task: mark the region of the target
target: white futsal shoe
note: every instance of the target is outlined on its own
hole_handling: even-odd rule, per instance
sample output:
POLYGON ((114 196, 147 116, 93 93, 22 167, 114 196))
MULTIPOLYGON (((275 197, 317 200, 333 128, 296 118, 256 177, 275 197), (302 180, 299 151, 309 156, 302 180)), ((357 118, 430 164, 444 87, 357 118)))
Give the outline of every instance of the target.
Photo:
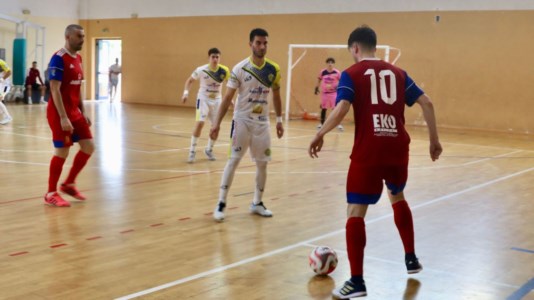
POLYGON ((224 211, 226 204, 222 202, 218 202, 217 206, 214 211, 213 213, 213 217, 217 222, 221 222, 224 220, 225 214, 224 216, 224 211))
POLYGON ((208 160, 213 161, 217 160, 216 159, 216 158, 213 153, 213 150, 211 149, 205 148, 204 151, 205 154, 208 158, 208 160))
POLYGON ((265 217, 272 217, 273 215, 273 213, 264 206, 263 202, 261 202, 257 204, 252 203, 250 207, 250 212, 265 217))
POLYGON ((189 154, 187 162, 189 163, 193 163, 195 162, 195 158, 196 152, 194 151, 190 151, 189 154))

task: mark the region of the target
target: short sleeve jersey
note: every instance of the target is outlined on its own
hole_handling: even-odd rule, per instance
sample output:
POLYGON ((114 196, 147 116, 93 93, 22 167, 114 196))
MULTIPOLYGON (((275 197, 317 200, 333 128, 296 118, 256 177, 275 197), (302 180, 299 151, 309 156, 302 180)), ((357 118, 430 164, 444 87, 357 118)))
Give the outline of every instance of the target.
POLYGON ((230 88, 237 89, 238 93, 237 102, 234 109, 234 119, 244 119, 262 123, 269 122, 269 108, 268 97, 271 89, 276 90, 280 88, 280 68, 276 63, 266 58, 262 66, 255 66, 250 57, 238 63, 233 69, 232 73, 227 85, 230 88))
POLYGON ((6 62, 1 59, 0 60, 0 77, 4 78, 3 77, 5 72, 11 71, 10 70, 10 69, 7 64, 6 62))
MULTIPOLYGON (((52 57, 49 66, 49 72, 50 80, 56 80, 61 82, 60 91, 62 99, 68 118, 72 121, 82 118, 83 116, 79 108, 80 102, 80 92, 81 84, 83 79, 82 60, 80 54, 71 55, 63 48, 55 53, 52 57)), ((48 110, 47 112, 49 117, 52 116, 59 117, 57 110, 53 101, 49 101, 48 110)), ((53 100, 53 96, 51 95, 52 100, 53 100)))
POLYGON ((196 80, 200 80, 200 85, 198 93, 198 98, 205 100, 219 100, 222 98, 221 94, 223 81, 228 79, 230 76, 230 72, 227 66, 219 64, 216 70, 211 70, 209 64, 206 64, 197 68, 192 74, 191 77, 196 80))
POLYGON ((318 78, 321 80, 321 84, 320 89, 322 93, 330 94, 331 93, 336 93, 341 74, 340 70, 334 69, 332 71, 328 71, 326 68, 320 71, 318 78))
POLYGON ((337 93, 337 101, 346 100, 352 103, 356 125, 355 134, 355 140, 351 156, 352 161, 368 165, 392 165, 407 164, 410 138, 405 128, 404 105, 412 106, 423 92, 402 69, 378 59, 367 59, 353 65, 342 73, 337 93))

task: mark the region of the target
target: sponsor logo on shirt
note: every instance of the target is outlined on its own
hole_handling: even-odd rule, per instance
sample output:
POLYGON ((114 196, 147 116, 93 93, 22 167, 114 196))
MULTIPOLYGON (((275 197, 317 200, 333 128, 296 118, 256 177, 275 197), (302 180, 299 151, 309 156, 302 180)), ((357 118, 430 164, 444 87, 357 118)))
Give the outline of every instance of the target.
POLYGON ((249 93, 252 94, 267 94, 269 93, 269 89, 264 89, 261 87, 257 87, 259 88, 254 88, 249 90, 249 93))
POLYGON ((373 118, 374 132, 376 136, 397 136, 398 132, 396 124, 396 120, 394 116, 387 114, 373 114, 373 118))

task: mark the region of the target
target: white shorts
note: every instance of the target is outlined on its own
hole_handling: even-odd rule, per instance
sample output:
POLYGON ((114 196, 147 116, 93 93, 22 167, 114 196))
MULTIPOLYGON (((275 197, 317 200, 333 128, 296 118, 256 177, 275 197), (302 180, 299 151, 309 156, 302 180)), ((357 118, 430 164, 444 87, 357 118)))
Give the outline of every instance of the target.
POLYGON ((250 156, 253 161, 271 161, 271 152, 270 145, 271 147, 270 124, 268 123, 256 123, 241 119, 237 119, 232 121, 231 137, 232 141, 229 157, 232 158, 242 158, 246 152, 250 147, 250 156))
POLYGON ((196 121, 200 121, 204 122, 208 118, 212 124, 214 123, 220 103, 220 100, 209 100, 197 99, 196 108, 196 121))
POLYGON ((10 82, 4 81, 6 82, 0 83, 0 102, 2 99, 3 101, 5 96, 10 90, 11 86, 10 82))

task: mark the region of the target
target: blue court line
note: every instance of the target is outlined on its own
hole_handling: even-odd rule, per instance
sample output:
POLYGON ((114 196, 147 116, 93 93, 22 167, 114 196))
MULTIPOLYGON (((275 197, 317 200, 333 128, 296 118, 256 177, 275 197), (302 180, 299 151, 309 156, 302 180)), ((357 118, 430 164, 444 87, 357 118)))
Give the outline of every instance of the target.
POLYGON ((534 250, 523 249, 521 248, 513 247, 510 249, 517 251, 523 252, 530 253, 534 254, 534 250))
POLYGON ((507 300, 520 300, 528 294, 534 289, 534 278, 532 278, 519 289, 507 298, 507 300))

